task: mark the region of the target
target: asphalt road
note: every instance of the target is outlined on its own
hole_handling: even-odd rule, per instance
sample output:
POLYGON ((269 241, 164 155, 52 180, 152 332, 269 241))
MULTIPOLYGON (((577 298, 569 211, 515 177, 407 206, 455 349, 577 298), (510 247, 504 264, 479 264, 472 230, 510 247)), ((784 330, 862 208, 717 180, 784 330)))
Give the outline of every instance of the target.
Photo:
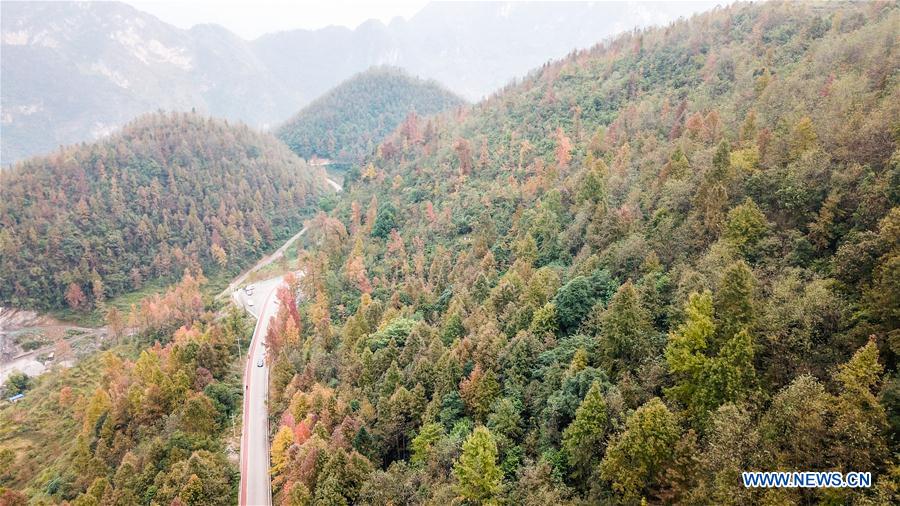
MULTIPOLYGON (((245 393, 244 397, 240 463, 241 479, 239 493, 239 505, 270 506, 272 502, 271 495, 268 413, 268 389, 269 365, 265 359, 265 340, 270 320, 278 312, 277 289, 283 282, 283 276, 253 283, 254 289, 253 294, 248 296, 244 289, 236 289, 248 275, 280 257, 292 243, 305 233, 305 227, 281 247, 230 284, 226 291, 232 290, 231 296, 235 303, 253 315, 257 320, 247 358, 244 375, 245 393), (261 358, 263 365, 257 366, 261 358)), ((341 191, 341 186, 327 178, 328 183, 337 191, 341 191)))
MULTIPOLYGON (((257 264, 242 274, 228 285, 217 297, 222 297, 229 293, 234 297, 237 292, 239 286, 243 284, 249 275, 279 259, 291 245, 294 242, 307 232, 305 226, 302 230, 289 239, 276 251, 260 260, 257 264)), ((251 314, 257 316, 256 312, 250 310, 251 314)), ((239 301, 237 305, 241 305, 239 301)), ((254 309, 252 308, 244 308, 247 309, 254 309)))
POLYGON ((265 359, 265 338, 270 320, 278 311, 278 302, 275 294, 284 277, 278 277, 270 280, 254 283, 255 288, 252 296, 248 296, 242 289, 233 292, 232 297, 239 306, 243 307, 258 318, 248 353, 244 376, 245 392, 244 400, 240 463, 241 479, 239 493, 239 505, 267 506, 271 504, 268 410, 267 406, 269 366, 265 359), (260 359, 264 360, 262 366, 257 365, 260 359), (248 304, 250 300, 254 301, 252 307, 248 304))
POLYGON ((338 192, 342 191, 342 187, 336 182, 330 179, 331 178, 326 178, 327 183, 337 192, 338 192))

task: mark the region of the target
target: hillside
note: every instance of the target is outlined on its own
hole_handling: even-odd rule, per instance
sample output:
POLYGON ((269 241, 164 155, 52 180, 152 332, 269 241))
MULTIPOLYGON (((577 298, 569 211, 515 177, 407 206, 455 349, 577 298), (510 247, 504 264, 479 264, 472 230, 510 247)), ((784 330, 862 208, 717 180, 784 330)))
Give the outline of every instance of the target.
POLYGON ((297 313, 284 306, 267 339, 272 368, 273 482, 278 503, 451 504, 708 504, 896 504, 900 423, 898 270, 900 265, 900 95, 897 3, 768 3, 730 6, 658 29, 636 31, 542 67, 514 86, 462 112, 405 122, 348 179, 338 208, 311 221, 308 238, 316 245, 300 255, 304 298, 297 313), (870 489, 755 489, 741 486, 744 470, 869 470, 875 482, 870 489))
POLYGON ((150 296, 139 303, 125 326, 113 332, 103 348, 70 367, 56 367, 32 381, 21 402, 0 404, 0 504, 146 505, 153 504, 235 504, 239 479, 237 465, 230 458, 240 444, 234 436, 234 418, 240 419, 241 384, 239 355, 235 345, 251 333, 252 323, 235 311, 220 319, 201 302, 201 278, 187 274, 165 294, 150 296))
POLYGON ((280 240, 299 230, 306 207, 316 203, 318 194, 328 191, 322 169, 311 168, 270 135, 192 113, 159 113, 139 118, 103 141, 64 148, 50 156, 30 159, 0 173, 0 226, 0 304, 45 309, 68 306, 81 311, 100 305, 105 299, 141 288, 146 283, 156 279, 177 280, 186 269, 210 271, 238 268, 280 240))
POLYGON ((421 116, 434 114, 464 104, 461 99, 434 82, 421 80, 410 76, 400 69, 387 67, 376 67, 352 77, 309 105, 276 131, 276 135, 283 141, 299 156, 309 159, 314 156, 348 162, 360 160, 372 152, 375 146, 410 114, 421 116))

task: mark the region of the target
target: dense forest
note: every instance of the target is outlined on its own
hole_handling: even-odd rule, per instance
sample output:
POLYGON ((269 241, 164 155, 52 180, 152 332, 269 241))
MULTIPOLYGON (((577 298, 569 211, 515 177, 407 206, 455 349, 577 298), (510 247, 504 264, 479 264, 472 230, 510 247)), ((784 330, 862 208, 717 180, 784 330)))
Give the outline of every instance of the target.
POLYGON ((279 128, 276 133, 295 153, 306 159, 316 157, 348 162, 357 161, 374 152, 375 146, 398 126, 408 114, 429 115, 463 105, 463 100, 433 81, 425 81, 409 75, 401 69, 392 67, 375 67, 348 79, 303 109, 293 118, 279 128))
MULTIPOLYGON (((430 116, 407 112, 346 176, 345 190, 308 221, 297 276, 289 276, 267 339, 273 499, 279 505, 513 504, 529 506, 605 504, 900 504, 900 105, 900 3, 794 3, 732 4, 669 26, 628 33, 544 66, 477 105, 430 116), (871 488, 743 488, 741 471, 871 471, 871 488)), ((39 378, 25 401, 0 409, 0 504, 145 505, 234 504, 238 498, 233 417, 240 409, 238 342, 250 333, 247 319, 203 300, 201 272, 252 257, 305 218, 302 211, 324 187, 322 174, 307 167, 274 138, 190 113, 143 117, 106 142, 68 148, 0 174, 0 301, 42 307, 89 307, 155 278, 179 280, 167 292, 147 297, 127 315, 110 312, 108 351, 39 378)))
POLYGON ((138 289, 149 280, 164 279, 178 280, 185 269, 210 271, 237 266, 257 256, 281 238, 297 231, 303 219, 302 210, 328 188, 322 170, 309 167, 272 136, 258 133, 243 125, 236 125, 190 113, 160 113, 141 117, 110 138, 93 144, 66 147, 49 156, 24 161, 0 173, 0 280, 0 303, 19 307, 88 309, 102 303, 107 298, 138 289))
POLYGON ((900 346, 900 56, 898 3, 767 3, 732 5, 660 28, 635 31, 546 65, 476 106, 426 118, 411 114, 349 178, 339 206, 309 221, 311 246, 301 254, 300 305, 287 296, 267 339, 271 364, 272 472, 277 505, 321 504, 897 504, 900 500, 900 378, 896 367, 900 346), (744 489, 739 473, 746 470, 871 471, 875 484, 869 489, 744 489))
POLYGON ((235 415, 240 424, 241 383, 237 343, 251 334, 248 319, 235 310, 220 318, 202 301, 201 292, 202 276, 188 273, 163 294, 148 296, 135 307, 131 314, 109 323, 113 339, 108 350, 91 355, 72 368, 54 370, 39 377, 23 402, 0 409, 0 505, 51 504, 132 506, 136 504, 183 505, 235 504, 239 479, 237 467, 228 457, 235 452, 235 415))

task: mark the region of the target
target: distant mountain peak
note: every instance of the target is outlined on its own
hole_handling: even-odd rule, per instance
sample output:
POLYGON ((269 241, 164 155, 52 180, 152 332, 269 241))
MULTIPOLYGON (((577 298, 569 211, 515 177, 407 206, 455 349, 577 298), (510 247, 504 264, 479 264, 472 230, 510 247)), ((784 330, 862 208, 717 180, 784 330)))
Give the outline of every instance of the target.
POLYGON ((333 159, 346 162, 360 160, 389 133, 395 129, 410 113, 429 115, 463 104, 464 100, 444 88, 440 84, 415 77, 397 66, 379 65, 351 77, 312 103, 279 128, 276 133, 296 154, 307 159, 315 157, 333 159))

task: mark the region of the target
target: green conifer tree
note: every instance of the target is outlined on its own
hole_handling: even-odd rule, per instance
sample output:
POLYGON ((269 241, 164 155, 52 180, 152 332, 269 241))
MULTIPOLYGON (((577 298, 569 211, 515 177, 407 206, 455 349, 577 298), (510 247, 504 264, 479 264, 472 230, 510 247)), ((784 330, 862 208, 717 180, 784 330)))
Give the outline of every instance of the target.
POLYGON ((563 433, 563 445, 567 453, 573 476, 581 485, 586 485, 594 469, 602 454, 608 420, 607 407, 601 391, 599 382, 594 381, 590 389, 576 411, 576 417, 563 433))
POLYGON ((636 503, 654 489, 674 455, 673 448, 679 438, 680 432, 675 415, 671 412, 659 398, 653 398, 635 411, 627 420, 624 431, 612 440, 599 468, 601 478, 610 483, 613 490, 621 494, 627 503, 636 503))
POLYGON ((454 466, 453 473, 457 482, 457 492, 462 498, 475 504, 484 505, 497 504, 502 490, 502 472, 497 462, 498 453, 496 443, 491 432, 485 426, 478 426, 463 444, 462 454, 454 466))
POLYGON ((607 308, 601 317, 601 347, 603 351, 605 364, 614 376, 618 376, 627 371, 634 371, 648 354, 652 353, 650 341, 653 330, 650 314, 642 305, 639 295, 632 282, 628 281, 621 286, 611 300, 607 308))

